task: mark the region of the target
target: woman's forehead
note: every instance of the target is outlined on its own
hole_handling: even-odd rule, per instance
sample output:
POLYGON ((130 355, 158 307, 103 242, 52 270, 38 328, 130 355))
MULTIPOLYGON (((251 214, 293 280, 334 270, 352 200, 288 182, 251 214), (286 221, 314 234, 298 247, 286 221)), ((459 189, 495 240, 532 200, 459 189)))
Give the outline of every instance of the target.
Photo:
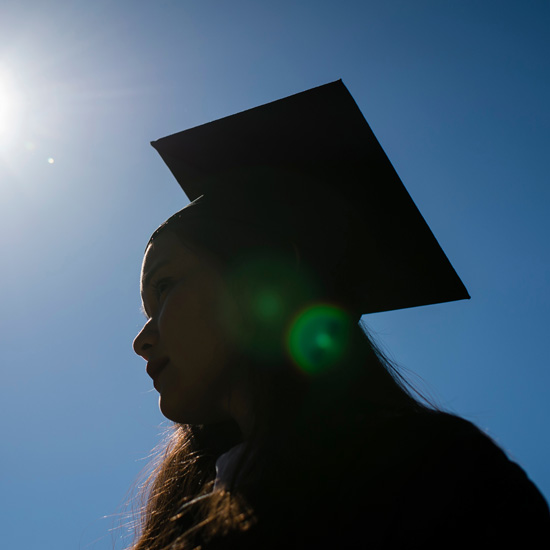
POLYGON ((157 270, 160 266, 172 262, 187 262, 192 260, 192 254, 171 231, 165 231, 160 234, 148 245, 144 255, 142 266, 142 271, 141 276, 143 281, 153 270, 157 270))
POLYGON ((210 266, 216 263, 210 254, 201 252, 200 254, 186 245, 177 233, 169 229, 166 229, 159 233, 148 245, 145 252, 142 265, 141 278, 142 286, 149 281, 153 274, 166 264, 185 269, 195 268, 201 266, 210 266))

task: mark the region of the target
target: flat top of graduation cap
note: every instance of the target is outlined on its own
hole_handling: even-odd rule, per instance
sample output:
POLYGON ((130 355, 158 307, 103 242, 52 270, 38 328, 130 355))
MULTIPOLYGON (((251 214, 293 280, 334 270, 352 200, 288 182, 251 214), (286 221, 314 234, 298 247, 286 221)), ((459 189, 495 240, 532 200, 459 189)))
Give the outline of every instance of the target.
POLYGON ((258 107, 160 139, 152 143, 168 166, 190 200, 196 202, 209 216, 220 220, 220 232, 228 219, 250 226, 251 231, 261 231, 293 242, 317 265, 338 274, 340 282, 351 287, 361 313, 392 310, 469 298, 467 291, 413 202, 349 92, 340 80, 258 107))

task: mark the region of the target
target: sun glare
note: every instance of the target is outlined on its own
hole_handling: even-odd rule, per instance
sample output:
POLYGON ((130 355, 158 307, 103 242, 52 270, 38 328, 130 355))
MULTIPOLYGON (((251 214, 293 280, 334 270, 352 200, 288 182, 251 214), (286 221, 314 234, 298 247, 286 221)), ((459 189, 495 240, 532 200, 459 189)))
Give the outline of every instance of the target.
POLYGON ((0 145, 6 145, 10 143, 17 133, 20 113, 22 109, 22 98, 12 74, 6 67, 0 65, 0 145))

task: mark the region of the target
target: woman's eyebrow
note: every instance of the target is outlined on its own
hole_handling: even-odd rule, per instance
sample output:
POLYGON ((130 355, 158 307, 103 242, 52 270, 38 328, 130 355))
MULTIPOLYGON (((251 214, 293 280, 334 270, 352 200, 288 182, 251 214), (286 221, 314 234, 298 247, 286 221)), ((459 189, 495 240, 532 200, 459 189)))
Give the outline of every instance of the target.
POLYGON ((143 280, 143 288, 147 287, 150 283, 151 280, 157 271, 161 268, 170 263, 170 262, 169 258, 165 260, 161 261, 158 263, 153 265, 153 267, 144 275, 143 280))

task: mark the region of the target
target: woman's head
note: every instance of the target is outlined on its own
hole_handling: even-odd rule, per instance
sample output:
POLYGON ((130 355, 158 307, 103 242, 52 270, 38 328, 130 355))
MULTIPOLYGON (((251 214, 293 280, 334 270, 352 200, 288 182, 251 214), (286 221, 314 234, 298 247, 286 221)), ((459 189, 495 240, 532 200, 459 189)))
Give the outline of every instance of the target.
MULTIPOLYGON (((216 422, 237 415, 241 425, 249 400, 246 396, 251 384, 257 389, 259 378, 298 380, 303 376, 298 365, 292 365, 293 350, 288 342, 301 342, 291 330, 293 326, 302 326, 305 315, 299 315, 327 297, 327 287, 312 269, 306 268, 296 244, 255 232, 231 220, 211 220, 193 205, 170 218, 151 237, 145 253, 141 279, 143 307, 148 320, 134 343, 134 350, 148 361, 148 370, 160 395, 160 407, 164 415, 179 423, 195 423, 216 422)), ((314 345, 308 345, 306 352, 316 360, 326 353, 327 342, 351 326, 350 318, 344 313, 321 326, 322 336, 313 335, 314 345)), ((305 327, 304 333, 311 333, 311 328, 305 327)), ((337 312, 345 311, 331 306, 337 312)))

